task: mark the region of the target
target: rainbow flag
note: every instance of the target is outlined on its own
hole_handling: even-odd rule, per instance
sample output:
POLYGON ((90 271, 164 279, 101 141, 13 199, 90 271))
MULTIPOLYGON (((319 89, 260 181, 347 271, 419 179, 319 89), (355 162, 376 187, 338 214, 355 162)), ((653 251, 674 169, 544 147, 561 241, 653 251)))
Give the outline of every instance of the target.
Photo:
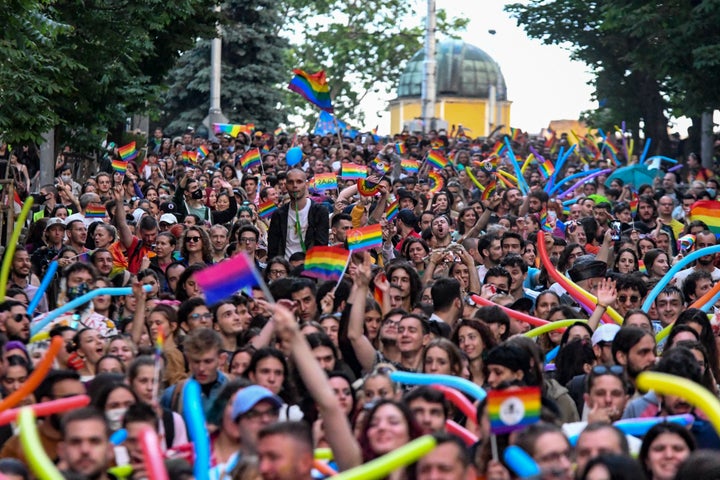
POLYGON ((396 200, 389 204, 386 209, 386 217, 387 221, 391 221, 395 219, 397 216, 399 212, 399 200, 396 199, 396 200))
POLYGON ((445 157, 440 151, 436 150, 431 150, 427 156, 427 161, 433 168, 442 169, 446 167, 448 163, 448 161, 445 157))
POLYGON ((497 183, 496 179, 493 178, 493 179, 485 188, 482 192, 481 196, 481 200, 484 201, 488 200, 497 187, 497 183))
POLYGON ((340 279, 345 269, 349 259, 349 251, 340 247, 332 247, 319 246, 311 248, 307 251, 304 265, 304 275, 326 281, 336 281, 340 279))
POLYGON ((261 166, 261 158, 260 153, 258 148, 254 148, 249 150, 241 157, 240 162, 243 169, 247 170, 251 168, 261 166))
POLYGON ((134 141, 124 146, 118 148, 118 153, 122 159, 122 160, 127 161, 135 159, 137 157, 136 144, 134 141))
POLYGON ((720 202, 715 200, 701 200, 696 202, 691 206, 690 211, 689 221, 699 220, 704 222, 708 227, 710 231, 717 235, 720 233, 720 202))
POLYGON ((352 229, 347 231, 347 240, 349 249, 351 252, 371 249, 381 247, 383 239, 382 236, 382 229, 380 223, 354 229, 352 229))
POLYGON ((376 156, 376 158, 372 160, 371 165, 372 168, 381 173, 384 175, 385 174, 389 171, 391 167, 383 162, 378 158, 376 156))
POLYGON ((341 169, 341 177, 346 180, 366 179, 367 175, 367 167, 364 165, 360 165, 351 163, 347 163, 343 162, 341 169))
POLYGON ((647 273, 647 269, 645 265, 643 260, 639 260, 638 262, 639 272, 645 274, 647 273))
POLYGON ((510 128, 510 132, 511 134, 510 136, 512 141, 519 142, 520 138, 522 134, 522 130, 518 128, 510 128))
POLYGON ((401 168, 409 174, 413 175, 419 173, 419 163, 417 160, 407 159, 401 159, 401 168))
POLYGON ((205 295, 206 304, 210 306, 220 301, 230 297, 237 292, 246 287, 261 286, 265 289, 263 281, 253 262, 244 251, 229 259, 204 269, 194 274, 195 279, 205 295))
POLYGON ((687 234, 682 236, 677 240, 678 250, 685 252, 689 252, 695 244, 696 239, 695 235, 691 234, 687 234))
POLYGON ((336 174, 332 172, 327 173, 319 173, 314 176, 314 184, 316 189, 324 191, 325 190, 337 189, 338 187, 336 174))
POLYGON ((405 144, 406 143, 396 143, 395 146, 395 150, 398 155, 403 155, 407 154, 407 148, 405 144))
POLYGON ((428 178, 432 181, 433 185, 429 191, 430 194, 434 194, 441 190, 444 186, 444 179, 441 175, 434 171, 428 172, 428 178))
POLYGON ((197 157, 198 159, 202 159, 206 157, 209 153, 209 149, 206 145, 202 145, 198 147, 197 153, 197 157))
POLYGON ((357 188, 360 195, 368 197, 373 196, 380 192, 380 187, 379 183, 372 182, 366 179, 357 179, 357 188))
POLYGON ((125 174, 127 170, 128 162, 130 161, 125 160, 121 160, 113 159, 112 162, 112 166, 115 171, 122 174, 125 174))
POLYGON ((279 136, 283 131, 284 130, 280 127, 279 127, 275 129, 273 133, 275 137, 276 136, 279 136))
POLYGON ((101 204, 95 204, 91 203, 86 207, 85 212, 85 218, 105 218, 107 215, 106 207, 101 204))
POLYGON ((329 87, 326 78, 325 72, 322 70, 314 74, 310 74, 300 69, 293 69, 295 75, 288 85, 289 89, 299 94, 312 103, 328 113, 333 113, 333 108, 330 96, 329 87))
POLYGON ((183 151, 182 156, 185 161, 193 163, 196 163, 198 158, 198 152, 194 151, 183 151))
POLYGON ((499 157, 503 151, 506 147, 506 146, 503 142, 497 141, 490 152, 490 157, 496 156, 499 157))
POLYGON ((545 231, 549 232, 553 232, 554 228, 554 227, 549 221, 549 217, 546 209, 543 209, 540 213, 539 218, 539 222, 542 230, 545 231))
POLYGON ((631 212, 632 217, 635 218, 638 212, 639 200, 637 193, 633 192, 632 191, 632 196, 629 205, 631 212))
POLYGON ((489 390, 487 396, 487 410, 491 425, 491 431, 494 435, 507 433, 524 428, 539 421, 541 408, 540 387, 524 387, 501 390, 489 390))
POLYGON ((480 163, 480 168, 488 174, 496 172, 498 166, 497 157, 493 157, 495 158, 490 158, 481 162, 480 163))
POLYGON ((254 124, 243 125, 231 124, 224 124, 214 123, 213 126, 215 134, 225 134, 235 138, 241 133, 251 134, 254 124))
POLYGON ((158 332, 155 343, 155 353, 157 357, 161 357, 164 347, 164 334, 162 326, 161 326, 158 331, 158 332))
POLYGON ((554 166, 551 161, 538 158, 538 169, 541 174, 547 181, 550 177, 554 174, 555 170, 554 166))
POLYGON ((259 216, 263 219, 270 218, 274 212, 278 209, 277 205, 271 200, 265 201, 267 202, 260 203, 259 208, 259 216))

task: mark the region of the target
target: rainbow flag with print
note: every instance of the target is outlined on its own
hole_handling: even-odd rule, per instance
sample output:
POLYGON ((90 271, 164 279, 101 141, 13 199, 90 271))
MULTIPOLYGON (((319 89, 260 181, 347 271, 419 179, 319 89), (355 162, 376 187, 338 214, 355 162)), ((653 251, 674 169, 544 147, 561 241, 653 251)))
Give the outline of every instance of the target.
POLYGON ((382 234, 382 229, 380 223, 354 229, 352 229, 347 231, 347 241, 350 252, 368 250, 381 247, 383 239, 382 234))
POLYGON ((240 159, 241 167, 245 170, 255 167, 261 166, 261 159, 260 152, 258 148, 254 148, 247 151, 240 159))
POLYGON ((399 200, 396 199, 386 207, 386 217, 387 221, 391 221, 395 219, 397 216, 399 212, 399 200))
POLYGON ((314 74, 310 74, 300 69, 293 69, 295 75, 288 85, 289 89, 301 95, 307 100, 328 113, 333 113, 333 108, 330 96, 329 86, 327 82, 325 72, 322 70, 314 74))
POLYGON ((427 156, 427 160, 430 165, 434 168, 439 169, 444 169, 448 165, 448 161, 445 157, 440 151, 436 150, 431 150, 427 156))
POLYGON ((409 174, 414 175, 419 172, 419 163, 417 160, 409 159, 402 159, 401 162, 401 168, 409 174))
POLYGON ((343 162, 341 168, 341 177, 346 180, 350 180, 365 179, 367 176, 367 167, 364 165, 360 165, 351 163, 347 163, 343 162))
POLYGON ((357 188, 360 195, 368 197, 373 196, 380 192, 380 184, 378 183, 372 182, 366 179, 357 179, 357 188))
POLYGON ((699 220, 704 222, 712 233, 716 234, 720 234, 720 202, 713 200, 700 200, 693 204, 690 209, 689 221, 694 221, 699 220))
POLYGON ((278 208, 276 204, 271 200, 266 201, 260 204, 258 209, 259 215, 262 219, 270 218, 273 214, 278 208))
POLYGON ((336 174, 332 172, 327 173, 319 173, 314 176, 314 185, 316 189, 321 191, 328 190, 337 189, 338 187, 336 174))
POLYGON ((539 387, 525 387, 521 388, 510 388, 502 390, 489 390, 487 396, 487 410, 490 421, 492 435, 504 434, 524 428, 539 421, 541 408, 541 399, 539 387))
POLYGON ((105 218, 107 215, 106 207, 102 204, 97 204, 91 203, 86 207, 85 212, 85 218, 105 218))
POLYGON ((267 289, 254 263, 244 251, 229 259, 206 268, 194 274, 195 279, 205 295, 206 304, 210 306, 233 295, 244 288, 258 286, 266 291, 267 289))
POLYGON ((391 167, 376 157, 376 158, 372 160, 371 165, 372 168, 377 171, 383 174, 383 175, 387 173, 390 169, 391 167))
POLYGON ((551 161, 545 159, 541 157, 538 157, 538 169, 541 174, 546 180, 550 178, 555 172, 555 168, 551 161))
POLYGON ((118 153, 123 161, 127 161, 135 159, 137 157, 136 142, 133 142, 118 148, 118 153))
POLYGON ((112 166, 114 170, 115 171, 124 175, 126 173, 129 161, 125 160, 112 159, 112 166))
POLYGON ((335 281, 339 280, 343 273, 349 260, 350 252, 344 248, 328 246, 317 246, 307 250, 304 266, 304 275, 326 281, 335 281))

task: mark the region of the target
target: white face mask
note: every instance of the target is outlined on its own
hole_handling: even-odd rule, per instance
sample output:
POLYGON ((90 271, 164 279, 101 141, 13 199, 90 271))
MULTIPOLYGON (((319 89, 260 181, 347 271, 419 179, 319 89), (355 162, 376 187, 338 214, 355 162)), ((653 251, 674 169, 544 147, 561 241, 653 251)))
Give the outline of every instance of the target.
POLYGON ((61 175, 61 180, 65 183, 70 183, 72 180, 72 176, 64 175, 62 177, 61 175))
POLYGON ((111 409, 106 411, 105 415, 110 425, 111 431, 116 431, 122 428, 122 422, 125 414, 128 408, 118 408, 116 409, 111 409))

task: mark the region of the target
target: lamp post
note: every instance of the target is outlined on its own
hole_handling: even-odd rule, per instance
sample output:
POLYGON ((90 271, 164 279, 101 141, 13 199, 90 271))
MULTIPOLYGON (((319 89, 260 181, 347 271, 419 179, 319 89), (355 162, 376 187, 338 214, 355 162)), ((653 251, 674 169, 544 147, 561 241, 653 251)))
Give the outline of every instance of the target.
POLYGON ((435 0, 427 0, 427 7, 426 30, 424 50, 425 50, 425 57, 423 65, 423 76, 421 98, 421 104, 422 108, 421 113, 423 123, 422 128, 423 132, 427 133, 435 127, 436 82, 435 38, 436 21, 435 0))

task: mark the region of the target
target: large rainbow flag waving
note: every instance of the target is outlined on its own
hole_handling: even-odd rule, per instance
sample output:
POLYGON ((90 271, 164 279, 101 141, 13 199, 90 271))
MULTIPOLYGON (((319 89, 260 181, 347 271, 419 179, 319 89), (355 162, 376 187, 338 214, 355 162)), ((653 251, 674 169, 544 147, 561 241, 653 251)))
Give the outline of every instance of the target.
POLYGON ((334 113, 329 91, 329 86, 326 79, 325 72, 322 70, 314 74, 310 74, 300 69, 293 69, 295 75, 288 85, 289 89, 299 94, 309 101, 328 113, 334 113))
POLYGON ((720 234, 720 202, 713 200, 702 200, 696 202, 691 206, 689 220, 692 221, 699 220, 704 222, 708 226, 709 230, 715 234, 720 234))

